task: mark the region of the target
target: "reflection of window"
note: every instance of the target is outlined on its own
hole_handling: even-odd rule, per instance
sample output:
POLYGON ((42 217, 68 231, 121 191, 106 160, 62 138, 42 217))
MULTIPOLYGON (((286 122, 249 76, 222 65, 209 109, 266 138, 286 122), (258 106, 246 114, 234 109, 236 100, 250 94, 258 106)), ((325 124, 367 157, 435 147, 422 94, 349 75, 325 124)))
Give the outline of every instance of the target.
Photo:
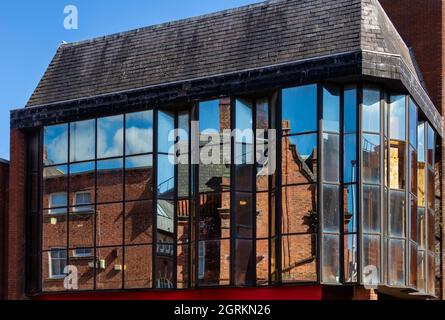
POLYGON ((50 250, 52 251, 48 252, 49 264, 49 277, 52 279, 57 279, 64 278, 65 276, 64 271, 66 264, 66 250, 62 249, 52 249, 50 250))
POLYGON ((157 281, 156 288, 163 289, 172 289, 173 287, 173 283, 169 280, 165 278, 159 278, 157 281))
POLYGON ((90 192, 86 191, 82 192, 79 192, 75 193, 74 198, 74 202, 75 206, 77 206, 74 210, 78 212, 81 211, 87 211, 91 210, 91 196, 90 192))
POLYGON ((60 207, 66 207, 67 203, 67 195, 64 191, 60 193, 56 193, 50 194, 50 200, 49 207, 51 208, 49 211, 50 214, 62 214, 66 213, 66 209, 60 207))
POLYGON ((74 249, 73 252, 73 257, 78 258, 89 257, 93 256, 93 249, 89 248, 80 248, 78 249, 74 249))
POLYGON ((204 279, 205 271, 205 242, 199 242, 198 255, 198 278, 200 279, 204 279))

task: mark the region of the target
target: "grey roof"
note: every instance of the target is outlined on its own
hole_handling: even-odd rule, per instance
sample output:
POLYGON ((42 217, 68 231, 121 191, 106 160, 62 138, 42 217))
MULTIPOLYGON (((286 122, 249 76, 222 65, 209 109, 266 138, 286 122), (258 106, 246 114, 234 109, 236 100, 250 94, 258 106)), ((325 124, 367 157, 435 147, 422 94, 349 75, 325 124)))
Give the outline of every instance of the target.
MULTIPOLYGON (((420 86, 418 71, 408 49, 377 0, 274 0, 202 16, 125 32, 80 42, 61 45, 26 106, 43 106, 141 89, 192 80, 253 70, 321 57, 353 52, 363 52, 363 74, 385 76, 389 79, 400 78, 397 70, 379 70, 383 65, 381 59, 365 55, 377 53, 393 58, 398 57, 402 62, 396 61, 414 84, 420 86)), ((423 88, 417 88, 421 102, 433 106, 423 88)), ((434 109, 428 117, 441 117, 434 109)))
POLYGON ((0 159, 0 163, 2 163, 8 165, 9 165, 9 161, 5 159, 1 158, 0 159))

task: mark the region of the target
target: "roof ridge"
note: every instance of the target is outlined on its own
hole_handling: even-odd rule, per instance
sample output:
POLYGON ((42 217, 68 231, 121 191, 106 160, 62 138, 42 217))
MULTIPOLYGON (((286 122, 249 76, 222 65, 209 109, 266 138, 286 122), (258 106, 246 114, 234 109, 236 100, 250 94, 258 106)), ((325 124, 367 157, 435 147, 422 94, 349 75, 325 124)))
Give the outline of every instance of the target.
POLYGON ((218 11, 176 20, 165 22, 147 26, 100 36, 95 37, 88 39, 66 43, 62 43, 59 47, 71 47, 81 45, 88 44, 107 39, 111 39, 116 38, 123 36, 135 34, 144 31, 156 29, 169 26, 174 26, 183 23, 196 21, 202 19, 236 13, 241 11, 245 11, 253 9, 260 7, 283 2, 300 1, 302 0, 268 0, 260 2, 218 11))

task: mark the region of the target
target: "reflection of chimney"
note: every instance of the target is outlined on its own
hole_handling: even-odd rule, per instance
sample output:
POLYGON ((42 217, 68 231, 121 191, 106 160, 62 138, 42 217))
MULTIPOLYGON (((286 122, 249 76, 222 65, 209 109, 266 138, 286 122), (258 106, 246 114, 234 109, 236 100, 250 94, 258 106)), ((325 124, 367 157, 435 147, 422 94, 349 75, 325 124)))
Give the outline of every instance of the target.
POLYGON ((231 128, 230 121, 230 98, 221 98, 219 101, 219 108, 220 126, 220 130, 229 129, 231 128))
POLYGON ((290 133, 290 121, 288 120, 283 120, 282 123, 282 134, 285 135, 290 133))
POLYGON ((43 161, 46 161, 47 159, 47 149, 45 144, 43 147, 43 161))

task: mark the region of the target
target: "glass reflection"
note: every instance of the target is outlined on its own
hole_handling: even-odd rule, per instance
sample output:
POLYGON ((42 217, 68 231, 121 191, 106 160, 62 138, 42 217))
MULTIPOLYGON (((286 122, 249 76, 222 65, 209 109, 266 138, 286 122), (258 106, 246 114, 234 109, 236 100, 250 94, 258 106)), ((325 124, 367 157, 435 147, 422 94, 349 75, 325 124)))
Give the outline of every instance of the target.
POLYGON ((357 189, 356 185, 349 185, 344 187, 344 216, 345 232, 352 233, 357 231, 357 189))
POLYGON ((94 191, 95 183, 95 166, 94 162, 89 162, 85 163, 73 164, 69 166, 70 174, 70 196, 69 194, 70 201, 70 205, 81 207, 77 210, 84 210, 88 211, 91 210, 91 205, 95 200, 95 189, 94 191))
POLYGON ((235 198, 236 225, 235 233, 237 237, 246 238, 253 238, 253 211, 252 194, 248 193, 237 192, 235 198))
POLYGON ((50 165, 68 163, 68 124, 62 124, 58 125, 44 127, 44 136, 43 159, 43 163, 45 166, 50 165))
POLYGON ((308 132, 317 131, 317 85, 308 85, 286 89, 282 90, 282 103, 283 135, 308 132))
POLYGON ((339 149, 340 139, 339 135, 335 134, 331 134, 323 133, 323 155, 324 153, 323 162, 323 181, 328 182, 335 183, 339 183, 340 164, 339 149))
POLYGON ((125 274, 124 287, 128 289, 152 288, 152 245, 145 245, 143 246, 129 246, 125 247, 125 274))
POLYGON ((125 134, 126 138, 125 145, 126 155, 132 155, 137 154, 148 153, 153 152, 153 112, 151 109, 150 111, 146 111, 126 114, 126 127, 125 134))
POLYGON ((225 193, 213 194, 200 194, 199 217, 199 235, 200 239, 205 240, 224 238, 230 238, 230 192, 223 192, 225 193))
POLYGON ((76 162, 90 160, 95 158, 95 151, 96 144, 95 140, 96 132, 96 122, 93 118, 93 120, 89 120, 77 122, 70 123, 70 162, 76 162))
POLYGON ((114 248, 97 248, 97 256, 98 254, 96 265, 97 265, 96 272, 96 283, 97 289, 105 290, 114 289, 122 289, 122 274, 124 268, 122 258, 122 247, 116 247, 114 248))
POLYGON ((256 281, 257 286, 264 286, 269 284, 269 240, 267 239, 265 240, 257 240, 256 243, 256 281))
POLYGON ((97 121, 97 158, 108 158, 115 157, 123 155, 123 141, 124 137, 123 130, 123 115, 118 115, 120 116, 115 116, 103 118, 99 118, 97 121))
POLYGON ((73 207, 75 208, 71 208, 69 218, 69 248, 77 248, 94 247, 94 211, 91 209, 88 211, 84 208, 73 207))
POLYGON ((303 185, 299 186, 290 186, 282 188, 282 234, 305 233, 309 233, 316 232, 317 200, 316 185, 303 185))
POLYGON ((390 226, 389 230, 391 236, 404 237, 405 235, 406 208, 405 197, 405 192, 390 190, 390 207, 389 211, 390 219, 390 226))
POLYGON ((345 271, 345 282, 350 283, 358 281, 357 275, 358 271, 357 266, 358 268, 357 255, 358 249, 357 234, 352 234, 350 235, 345 235, 344 238, 345 252, 344 261, 345 267, 344 265, 345 271))
POLYGON ((128 200, 134 200, 151 199, 153 196, 153 155, 144 155, 140 156, 127 157, 125 160, 125 198, 128 202, 128 200))
POLYGON ((91 267, 94 262, 94 248, 90 247, 91 248, 80 248, 73 250, 69 250, 69 256, 70 258, 69 263, 77 269, 78 277, 77 276, 78 282, 78 290, 93 290, 94 284, 94 268, 91 267))
POLYGON ((379 284, 381 280, 380 275, 381 271, 380 264, 381 261, 380 256, 380 236, 370 235, 363 235, 363 276, 363 280, 365 284, 379 284))
POLYGON ((337 235, 324 234, 322 238, 323 244, 323 255, 322 259, 323 263, 322 274, 322 281, 325 283, 340 283, 340 264, 339 260, 340 250, 339 236, 337 235))
POLYGON ((404 95, 391 95, 389 108, 390 114, 390 138, 403 141, 406 136, 406 104, 405 106, 406 101, 404 95))
POLYGON ((48 167, 43 169, 43 207, 52 209, 48 212, 56 214, 61 213, 66 213, 66 209, 60 210, 55 208, 66 207, 67 205, 67 198, 68 178, 67 173, 68 171, 67 166, 57 166, 53 167, 48 167))
POLYGON ((211 241, 199 241, 198 262, 198 274, 199 286, 206 286, 229 285, 230 281, 229 267, 230 263, 230 240, 215 240, 211 241))
POLYGON ((142 244, 147 244, 152 243, 153 221, 153 205, 152 201, 138 201, 136 202, 129 202, 125 204, 125 244, 135 245, 142 244))
POLYGON ((174 164, 170 160, 168 155, 163 155, 159 154, 158 157, 157 183, 157 193, 160 198, 169 199, 173 199, 174 195, 175 182, 174 171, 174 164))
POLYGON ((230 98, 220 98, 222 99, 209 101, 199 103, 199 124, 201 133, 207 130, 216 130, 216 132, 222 133, 222 130, 231 128, 230 121, 230 98))
POLYGON ((417 128, 418 124, 417 115, 417 107, 415 103, 412 99, 413 98, 409 98, 409 140, 412 145, 417 148, 417 128))
POLYGON ((389 170, 390 178, 390 188, 395 189, 405 189, 406 187, 405 158, 406 160, 405 153, 405 143, 400 141, 391 140, 390 145, 390 166, 389 170))
POLYGON ((363 231, 371 233, 379 233, 381 228, 380 223, 380 186, 363 185, 363 231))
POLYGON ((123 197, 123 159, 114 159, 112 160, 97 161, 97 201, 100 203, 104 203, 117 201, 121 201, 123 197))
POLYGON ((389 269, 389 285, 402 287, 405 286, 405 240, 398 240, 390 239, 389 242, 389 269))
POLYGON ((42 244, 43 250, 48 250, 55 247, 60 247, 65 248, 67 244, 67 219, 66 208, 63 208, 64 212, 56 215, 52 214, 50 210, 44 210, 43 213, 42 240, 42 244))
POLYGON ((255 284, 254 274, 254 270, 255 266, 252 261, 252 256, 253 244, 252 240, 236 239, 235 242, 235 252, 236 252, 234 268, 235 268, 235 286, 251 286, 255 284))
POLYGON ((362 119, 362 131, 367 132, 380 133, 380 91, 377 89, 367 88, 363 88, 363 96, 362 119))
POLYGON ((340 220, 339 211, 339 187, 331 185, 323 185, 323 232, 339 232, 339 224, 340 220))
POLYGON ((381 167, 380 158, 381 154, 380 137, 377 135, 363 134, 362 141, 363 167, 363 180, 365 183, 369 183, 380 184, 380 173, 381 167))
POLYGON ((317 180, 317 134, 310 134, 308 135, 301 135, 297 136, 283 137, 282 142, 282 184, 285 185, 294 184, 311 183, 317 180))
POLYGON ((121 203, 115 203, 117 204, 98 205, 96 215, 96 226, 97 242, 96 246, 106 246, 121 245, 123 242, 123 207, 121 203))
POLYGON ((316 258, 317 254, 316 247, 316 235, 307 234, 309 235, 296 235, 282 236, 281 242, 282 254, 282 281, 285 283, 292 282, 305 281, 310 282, 317 281, 317 262, 316 258))
POLYGON ((350 134, 345 134, 344 137, 344 171, 343 175, 344 183, 352 183, 357 182, 357 133, 352 133, 350 134))
POLYGON ((428 135, 427 139, 428 143, 427 146, 428 164, 432 167, 434 167, 434 162, 435 142, 435 133, 431 126, 429 124, 427 133, 428 135))
POLYGON ((175 142, 173 138, 176 138, 174 133, 175 125, 175 121, 174 112, 170 111, 159 111, 158 116, 158 152, 163 153, 169 153, 174 154, 173 147, 175 142))
POLYGON ((334 86, 324 86, 323 89, 323 132, 331 132, 340 133, 340 91, 338 87, 334 86))
POLYGON ((346 87, 344 91, 344 133, 348 134, 357 132, 357 90, 355 86, 346 87))

